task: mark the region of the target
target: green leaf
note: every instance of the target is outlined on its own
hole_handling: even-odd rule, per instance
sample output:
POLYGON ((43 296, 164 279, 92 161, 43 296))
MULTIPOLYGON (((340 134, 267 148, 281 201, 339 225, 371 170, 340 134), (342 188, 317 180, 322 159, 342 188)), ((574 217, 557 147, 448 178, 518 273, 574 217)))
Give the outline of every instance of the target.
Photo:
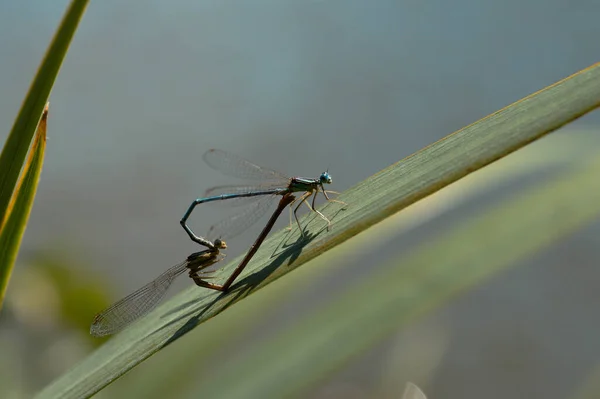
POLYGON ((599 397, 600 393, 600 365, 595 365, 585 378, 571 395, 567 396, 570 399, 595 399, 599 397))
POLYGON ((89 1, 81 0, 74 0, 68 9, 43 59, 20 109, 0 156, 0 227, 7 217, 7 210, 30 145, 44 107, 48 99, 53 85, 78 24, 89 1))
POLYGON ((258 289, 398 211, 461 178, 549 133, 600 105, 600 63, 495 113, 457 132, 365 180, 339 197, 351 205, 343 212, 337 204, 329 204, 323 211, 334 219, 334 226, 330 232, 325 231, 322 221, 312 215, 307 216, 310 240, 301 242, 297 233, 279 232, 264 244, 253 261, 226 295, 192 287, 178 295, 114 338, 40 393, 38 397, 79 397, 91 395, 119 377, 137 364, 236 302, 258 289))
MULTIPOLYGON (((187 335, 164 351, 159 352, 99 393, 108 397, 143 397, 149 399, 169 396, 182 397, 191 390, 196 396, 210 386, 212 380, 226 380, 231 370, 214 359, 228 358, 226 363, 240 361, 247 362, 248 339, 252 341, 252 346, 260 345, 268 355, 270 347, 262 342, 272 339, 281 327, 273 325, 273 317, 277 320, 282 308, 293 306, 306 297, 305 292, 310 292, 313 285, 323 281, 330 281, 347 272, 349 263, 361 262, 400 240, 399 236, 419 225, 423 225, 443 213, 447 213, 484 192, 495 190, 511 181, 550 169, 557 170, 569 165, 576 159, 593 155, 591 150, 599 148, 600 138, 596 131, 574 132, 566 134, 554 135, 507 157, 408 208, 314 259, 291 275, 272 284, 223 313, 214 321, 203 326, 200 332, 187 335), (188 370, 195 370, 196 376, 193 380, 189 378, 188 370)), ((320 299, 317 305, 294 317, 301 318, 305 313, 318 311, 330 302, 331 291, 326 299, 320 299)), ((391 369, 391 381, 398 381, 397 370, 391 369)), ((419 360, 426 361, 427 357, 419 347, 419 360)), ((250 370, 238 376, 242 382, 246 380, 245 374, 254 372, 250 370)), ((338 283, 334 292, 349 288, 338 283)), ((296 358, 294 354, 283 352, 282 357, 296 358)), ((289 342, 288 352, 294 349, 296 342, 289 342)), ((410 362, 411 356, 403 351, 403 358, 410 362)), ((428 344, 428 350, 435 350, 435 345, 428 344)), ((332 320, 338 319, 337 315, 331 315, 332 320)), ((357 348, 358 354, 365 349, 357 348)), ((258 396, 248 392, 249 397, 258 396)), ((415 365, 411 365, 410 370, 414 371, 415 365)), ((370 267, 379 267, 368 263, 370 267)))
POLYGON ((447 303, 456 295, 529 257, 567 235, 590 224, 600 216, 600 153, 596 153, 588 164, 580 165, 555 179, 514 195, 510 199, 471 215, 459 225, 448 229, 409 253, 402 253, 398 258, 345 289, 325 306, 289 324, 285 330, 249 345, 244 354, 237 354, 235 361, 214 364, 206 377, 200 371, 194 379, 197 389, 191 395, 215 398, 277 397, 303 397, 310 396, 306 390, 327 378, 350 360, 376 345, 399 328, 447 303))
POLYGON ((46 143, 46 130, 48 110, 47 104, 41 117, 21 179, 8 208, 8 216, 0 232, 0 309, 2 305, 6 291, 18 252, 23 234, 30 214, 42 169, 46 143))
MULTIPOLYGON (((283 359, 296 359, 300 357, 295 352, 297 341, 288 342, 284 351, 277 352, 280 356, 271 353, 279 347, 268 343, 280 340, 281 335, 298 340, 290 331, 302 327, 308 313, 320 312, 332 301, 339 299, 341 290, 357 294, 356 287, 339 283, 313 306, 294 315, 298 322, 291 325, 286 323, 287 331, 281 331, 281 326, 273 324, 273 319, 278 320, 282 311, 301 302, 314 284, 323 287, 322 281, 331 281, 348 272, 349 263, 363 262, 370 268, 382 268, 369 260, 371 256, 397 243, 406 232, 460 206, 485 192, 494 191, 509 182, 547 170, 564 170, 566 166, 572 166, 573 160, 594 156, 600 142, 597 131, 576 132, 569 128, 569 133, 552 136, 507 157, 408 208, 314 259, 291 275, 272 284, 223 313, 214 321, 204 325, 199 333, 189 334, 165 351, 161 351, 99 394, 108 397, 142 397, 146 398, 183 397, 187 393, 193 396, 210 393, 214 381, 228 381, 221 395, 232 392, 238 383, 246 385, 251 380, 265 378, 252 367, 242 372, 233 368, 230 363, 260 363, 276 381, 280 370, 262 359, 273 359, 279 363, 283 359), (189 379, 189 370, 194 370, 195 378, 189 379), (261 358, 252 357, 259 352, 261 358)), ((420 347, 414 349, 418 356, 402 351, 402 357, 411 373, 420 366, 411 363, 416 357, 421 362, 427 362, 429 351, 436 351, 436 345, 428 341, 426 352, 420 347)), ((307 362, 294 365, 297 377, 320 383, 328 374, 314 376, 314 366, 307 362)), ((327 351, 337 351, 337 341, 313 356, 312 363, 323 363, 325 359, 337 359, 336 355, 327 351)), ((330 364, 332 370, 343 367, 350 357, 359 356, 366 348, 357 346, 356 353, 349 350, 341 360, 330 364)), ((350 302, 348 312, 335 313, 326 318, 333 324, 337 322, 343 323, 352 310, 350 302)), ((400 383, 398 370, 385 368, 392 375, 388 380, 400 383)), ((311 339, 313 334, 319 334, 320 326, 313 326, 307 336, 299 339, 311 339)), ((261 384, 257 384, 257 392, 245 391, 248 397, 260 397, 261 384)), ((306 397, 306 391, 311 383, 300 385, 300 396, 306 397)), ((362 296, 356 295, 362 301, 369 301, 377 292, 362 296)), ((486 260, 488 253, 483 249, 477 255, 486 260)), ((373 338, 372 346, 378 344, 377 338, 373 338)), ((397 318, 399 325, 405 321, 401 318, 397 318)), ((368 327, 367 335, 375 331, 368 327)), ((382 396, 371 392, 368 396, 382 396)), ((343 331, 338 338, 343 339, 343 331)))

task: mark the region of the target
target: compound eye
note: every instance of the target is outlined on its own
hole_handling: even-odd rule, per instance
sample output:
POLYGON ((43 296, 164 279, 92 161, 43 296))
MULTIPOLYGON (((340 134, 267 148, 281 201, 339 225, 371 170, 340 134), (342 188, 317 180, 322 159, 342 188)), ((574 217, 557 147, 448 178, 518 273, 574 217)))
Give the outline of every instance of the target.
POLYGON ((320 178, 320 182, 323 184, 330 184, 332 183, 332 179, 330 175, 326 172, 325 172, 321 174, 320 178))
POLYGON ((221 249, 226 249, 227 247, 226 242, 220 239, 216 239, 213 244, 214 244, 215 247, 221 249))

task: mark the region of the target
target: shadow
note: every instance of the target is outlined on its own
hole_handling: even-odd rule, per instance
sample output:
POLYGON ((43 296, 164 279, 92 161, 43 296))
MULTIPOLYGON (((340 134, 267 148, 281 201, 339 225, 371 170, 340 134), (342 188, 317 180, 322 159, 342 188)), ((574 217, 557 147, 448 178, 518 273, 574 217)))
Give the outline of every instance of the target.
MULTIPOLYGON (((300 235, 296 238, 296 241, 290 244, 289 241, 292 236, 294 236, 294 229, 289 229, 287 235, 275 249, 271 257, 272 258, 286 252, 285 251, 291 247, 300 244, 305 245, 323 232, 327 230, 327 224, 316 212, 310 212, 311 217, 306 217, 305 227, 301 230, 304 232, 304 237, 300 235), (323 221, 323 224, 321 228, 315 232, 306 232, 306 227, 316 219, 323 221)), ((331 229, 333 227, 333 221, 339 213, 345 211, 348 205, 338 208, 329 218, 332 223, 331 229)))
POLYGON ((201 318, 211 310, 215 310, 215 313, 223 311, 244 297, 249 295, 266 279, 285 263, 288 265, 292 263, 298 258, 305 246, 317 236, 320 231, 315 234, 308 234, 303 237, 298 236, 296 241, 274 257, 272 261, 268 265, 238 281, 231 286, 227 292, 217 295, 214 300, 204 306, 199 310, 194 308, 194 304, 198 302, 198 299, 188 301, 169 312, 166 316, 180 311, 184 309, 190 308, 190 310, 156 330, 155 333, 162 330, 172 324, 189 317, 186 323, 179 328, 160 348, 164 348, 184 335, 196 327, 199 323, 201 318), (213 309, 217 304, 218 308, 213 309))
POLYGON ((298 233, 296 235, 294 230, 289 230, 285 236, 275 248, 275 249, 268 259, 271 259, 281 255, 291 250, 295 246, 305 246, 323 231, 323 229, 315 233, 307 233, 303 236, 298 233), (292 237, 295 237, 295 241, 291 242, 292 237))
MULTIPOLYGON (((195 306, 199 301, 199 299, 190 300, 169 312, 166 316, 186 309, 190 309, 175 319, 155 331, 155 333, 185 318, 189 318, 160 348, 164 348, 195 328, 199 323, 201 318, 213 309, 215 315, 226 309, 244 297, 249 295, 266 279, 270 276, 287 261, 288 265, 293 263, 299 256, 306 245, 323 232, 327 230, 326 222, 320 229, 314 232, 305 232, 304 236, 293 234, 292 230, 284 237, 269 259, 273 259, 268 265, 232 285, 227 292, 215 296, 213 300, 199 309, 195 306), (295 241, 291 242, 292 237, 296 237, 295 241)), ((332 222, 340 212, 346 210, 347 206, 343 206, 335 211, 329 218, 332 222)), ((313 217, 307 219, 306 227, 316 218, 322 219, 313 211, 313 217)), ((207 296, 214 295, 209 290, 207 296)))

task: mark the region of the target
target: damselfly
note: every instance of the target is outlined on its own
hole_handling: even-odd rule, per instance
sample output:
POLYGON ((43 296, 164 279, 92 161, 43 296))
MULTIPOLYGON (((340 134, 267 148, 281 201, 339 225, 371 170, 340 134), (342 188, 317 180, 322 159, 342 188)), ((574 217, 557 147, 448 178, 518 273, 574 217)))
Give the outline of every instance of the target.
POLYGON ((207 245, 202 237, 197 236, 187 224, 187 220, 196 206, 203 203, 224 200, 241 202, 245 199, 258 199, 254 203, 242 212, 211 227, 209 233, 216 237, 226 234, 233 236, 240 233, 250 226, 265 213, 275 196, 299 192, 305 192, 292 202, 299 202, 293 212, 302 237, 304 233, 297 216, 298 209, 304 202, 313 211, 326 221, 329 230, 331 222, 328 218, 315 208, 315 200, 318 193, 322 192, 327 201, 340 203, 344 206, 348 204, 330 198, 328 194, 337 192, 325 190, 324 185, 333 183, 328 171, 322 173, 319 178, 315 179, 299 177, 290 178, 276 171, 261 167, 235 155, 216 149, 211 149, 203 155, 204 161, 211 167, 227 175, 245 179, 264 180, 260 185, 243 185, 239 186, 231 185, 218 186, 205 191, 205 197, 196 199, 187 210, 180 222, 182 226, 192 240, 202 245, 207 245), (312 206, 306 201, 312 196, 312 206))
POLYGON ((97 337, 113 334, 149 312, 158 305, 172 283, 177 277, 187 271, 189 276, 198 286, 221 291, 226 291, 248 264, 274 225, 281 212, 296 199, 291 193, 283 197, 274 213, 244 258, 222 286, 205 280, 215 278, 212 274, 217 270, 209 267, 222 260, 225 255, 219 251, 228 247, 224 241, 218 238, 213 242, 201 237, 202 243, 210 249, 191 254, 184 262, 172 267, 151 282, 112 305, 108 308, 96 315, 90 329, 90 334, 97 337))

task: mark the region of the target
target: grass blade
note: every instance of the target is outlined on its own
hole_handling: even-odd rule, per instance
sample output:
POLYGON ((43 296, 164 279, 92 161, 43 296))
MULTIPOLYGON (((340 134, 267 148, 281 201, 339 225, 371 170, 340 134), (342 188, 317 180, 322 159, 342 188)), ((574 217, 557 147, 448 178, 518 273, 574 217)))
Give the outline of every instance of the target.
MULTIPOLYGON (((479 173, 474 174, 394 215, 375 226, 314 259, 291 275, 272 284, 223 313, 214 322, 203 325, 201 333, 187 335, 166 351, 159 352, 108 387, 101 391, 100 396, 113 397, 143 397, 149 399, 170 397, 182 397, 187 392, 199 393, 214 379, 225 379, 221 374, 227 371, 213 359, 228 357, 227 362, 235 362, 244 357, 248 338, 260 336, 259 340, 252 339, 253 345, 262 345, 260 341, 271 337, 264 326, 273 326, 273 322, 290 308, 306 299, 305 291, 312 292, 315 286, 347 273, 349 259, 354 263, 372 254, 394 245, 399 236, 440 216, 449 213, 469 200, 531 174, 551 169, 564 169, 583 154, 589 157, 600 144, 596 131, 586 131, 552 136, 491 165, 479 173), (190 380, 188 370, 195 370, 198 377, 190 380), (224 354, 234 354, 233 358, 224 354)), ((391 369, 390 381, 398 382, 397 369, 391 369)), ((414 349, 420 353, 419 359, 427 363, 428 356, 418 349, 414 349)), ((411 354, 403 353, 402 357, 410 363, 411 354)), ((321 308, 329 300, 317 300, 321 308)), ((406 365, 412 373, 417 365, 406 365)), ((304 312, 294 315, 300 319, 304 312)), ((427 348, 435 352, 436 348, 427 348)))
POLYGON ((252 345, 235 361, 214 365, 209 379, 204 378, 201 372, 196 379, 197 389, 190 394, 214 398, 276 397, 306 397, 311 395, 307 391, 336 371, 345 364, 380 342, 399 328, 447 303, 454 296, 506 269, 597 219, 600 215, 600 154, 591 157, 592 161, 566 173, 555 179, 512 196, 509 200, 473 215, 467 220, 432 239, 410 253, 404 253, 385 267, 346 289, 328 304, 277 334, 252 345))
POLYGON ((48 110, 48 105, 46 105, 38 126, 21 179, 8 206, 7 218, 0 231, 0 309, 1 309, 14 264, 31 210, 36 192, 42 168, 46 144, 46 130, 48 110))
POLYGON ((51 91, 53 85, 76 29, 89 1, 83 0, 73 0, 70 5, 43 59, 20 109, 0 156, 0 227, 4 222, 7 216, 7 210, 34 134, 43 110, 51 91))

